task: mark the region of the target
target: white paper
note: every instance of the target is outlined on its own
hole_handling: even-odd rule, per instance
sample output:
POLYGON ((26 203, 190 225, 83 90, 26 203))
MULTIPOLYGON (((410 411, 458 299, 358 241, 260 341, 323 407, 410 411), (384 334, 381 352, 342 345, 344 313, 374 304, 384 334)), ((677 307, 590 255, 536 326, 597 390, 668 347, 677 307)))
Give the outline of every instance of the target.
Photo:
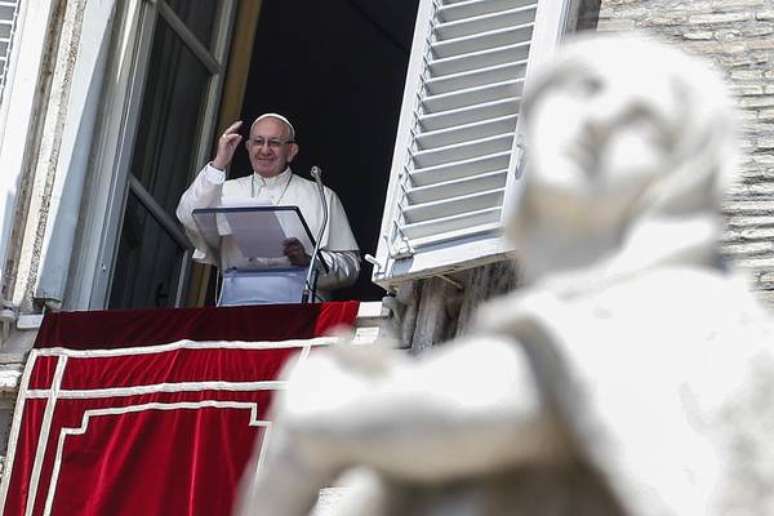
POLYGON ((283 242, 289 238, 297 238, 302 244, 309 255, 313 254, 314 246, 308 232, 301 221, 300 212, 288 208, 295 208, 295 206, 276 207, 267 202, 247 198, 230 200, 212 208, 212 210, 224 210, 217 213, 210 212, 211 216, 199 217, 198 222, 203 233, 217 240, 221 237, 232 238, 245 258, 284 258, 283 242), (273 209, 246 211, 239 208, 253 208, 255 207, 273 207, 273 209))
MULTIPOLYGON (((270 202, 253 198, 224 198, 219 205, 215 206, 216 209, 225 208, 236 208, 260 206, 271 206, 270 202)), ((224 213, 217 213, 215 216, 215 220, 217 231, 219 236, 224 236, 231 235, 233 232, 226 216, 224 213)))
POLYGON ((248 212, 232 211, 224 214, 230 227, 232 236, 245 257, 252 258, 256 257, 269 258, 278 258, 283 256, 283 243, 288 237, 280 224, 274 211, 266 210, 267 211, 248 212))

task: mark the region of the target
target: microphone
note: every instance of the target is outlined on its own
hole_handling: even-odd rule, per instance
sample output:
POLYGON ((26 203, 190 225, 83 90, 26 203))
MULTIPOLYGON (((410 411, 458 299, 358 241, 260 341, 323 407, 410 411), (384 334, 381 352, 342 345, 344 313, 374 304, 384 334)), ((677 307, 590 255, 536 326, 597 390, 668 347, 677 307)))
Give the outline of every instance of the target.
MULTIPOLYGON (((323 215, 323 221, 318 234, 315 249, 315 255, 321 246, 321 242, 328 220, 328 212, 327 201, 321 177, 322 177, 322 170, 316 165, 311 168, 310 173, 315 180, 318 188, 323 215)), ((324 260, 320 260, 326 273, 330 272, 329 271, 328 267, 324 260)))
POLYGON ((318 232, 313 252, 307 273, 303 297, 303 303, 313 301, 316 284, 316 277, 313 286, 312 281, 312 275, 316 269, 316 262, 320 261, 326 273, 330 272, 327 265, 319 256, 319 252, 324 232, 328 222, 328 211, 327 202, 321 177, 322 173, 321 169, 316 165, 311 168, 310 174, 315 179, 318 189, 323 216, 323 221, 318 232))
MULTIPOLYGON (((328 222, 328 212, 327 201, 321 177, 322 177, 322 170, 316 165, 311 168, 310 173, 315 180, 317 185, 323 214, 323 221, 318 234, 315 249, 315 255, 319 250, 323 234, 328 222)), ((324 260, 323 260, 318 257, 326 273, 330 272, 329 271, 328 267, 324 260)))

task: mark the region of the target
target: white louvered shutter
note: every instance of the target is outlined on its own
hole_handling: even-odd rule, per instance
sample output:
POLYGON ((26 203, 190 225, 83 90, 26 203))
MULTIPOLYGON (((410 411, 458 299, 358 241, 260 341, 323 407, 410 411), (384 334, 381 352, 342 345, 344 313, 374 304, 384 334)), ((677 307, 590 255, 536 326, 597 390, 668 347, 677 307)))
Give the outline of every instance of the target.
POLYGON ((501 237, 503 207, 513 194, 519 167, 518 119, 521 97, 528 68, 558 43, 567 10, 566 0, 420 0, 387 198, 373 279, 383 286, 404 280, 457 270, 500 259, 509 252, 501 237))
POLYGON ((13 38, 15 32, 16 20, 21 0, 0 0, 0 99, 1 101, 5 85, 8 72, 11 49, 13 38))

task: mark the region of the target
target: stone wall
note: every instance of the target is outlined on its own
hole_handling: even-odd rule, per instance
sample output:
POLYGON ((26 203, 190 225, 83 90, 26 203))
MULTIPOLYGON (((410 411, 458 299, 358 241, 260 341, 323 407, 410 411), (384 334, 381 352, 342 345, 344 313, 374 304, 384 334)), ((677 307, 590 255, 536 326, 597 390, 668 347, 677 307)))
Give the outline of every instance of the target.
POLYGON ((738 265, 752 272, 755 286, 767 303, 774 305, 774 0, 602 0, 597 30, 627 32, 640 29, 655 32, 689 52, 709 58, 716 64, 729 81, 739 107, 744 155, 740 164, 740 181, 729 193, 725 206, 730 225, 724 237, 724 250, 738 265))
POLYGON ((398 323, 397 336, 404 347, 409 348, 411 353, 419 354, 434 346, 466 333, 475 322, 475 314, 479 306, 489 299, 502 295, 515 289, 518 281, 518 269, 515 263, 507 261, 477 267, 442 277, 435 277, 406 284, 399 289, 395 304, 386 300, 386 304, 396 312, 398 323))

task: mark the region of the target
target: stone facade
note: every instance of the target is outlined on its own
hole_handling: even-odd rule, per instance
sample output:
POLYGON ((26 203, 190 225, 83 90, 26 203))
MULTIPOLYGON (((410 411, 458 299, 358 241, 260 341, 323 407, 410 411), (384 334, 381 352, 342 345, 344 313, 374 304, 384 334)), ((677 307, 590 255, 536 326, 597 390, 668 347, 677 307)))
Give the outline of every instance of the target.
MULTIPOLYGON (((579 30, 595 30, 628 32, 638 30, 652 32, 692 53, 704 56, 714 61, 729 82, 739 107, 742 149, 744 153, 740 161, 740 180, 729 193, 724 206, 730 226, 724 236, 725 254, 751 273, 756 289, 767 304, 774 305, 774 0, 604 0, 600 2, 589 0, 580 3, 577 24, 579 30)), ((408 305, 403 312, 402 341, 417 353, 465 331, 477 306, 483 301, 513 288, 517 282, 515 270, 507 264, 495 264, 456 274, 449 281, 439 278, 424 280, 404 289, 397 298, 408 305)))
POLYGON ((438 277, 417 281, 403 287, 398 291, 397 300, 398 309, 394 311, 400 320, 399 339, 402 345, 410 349, 412 354, 419 354, 436 345, 464 334, 475 321, 475 310, 486 300, 506 293, 516 288, 518 280, 518 270, 516 264, 509 262, 500 262, 470 269, 450 276, 438 277))
POLYGON ((768 304, 774 304, 774 0, 602 0, 598 31, 620 31, 645 30, 658 34, 689 52, 709 58, 715 63, 728 80, 739 108, 743 154, 740 165, 740 180, 729 193, 725 206, 730 225, 724 237, 724 251, 739 266, 752 272, 755 287, 768 304))

